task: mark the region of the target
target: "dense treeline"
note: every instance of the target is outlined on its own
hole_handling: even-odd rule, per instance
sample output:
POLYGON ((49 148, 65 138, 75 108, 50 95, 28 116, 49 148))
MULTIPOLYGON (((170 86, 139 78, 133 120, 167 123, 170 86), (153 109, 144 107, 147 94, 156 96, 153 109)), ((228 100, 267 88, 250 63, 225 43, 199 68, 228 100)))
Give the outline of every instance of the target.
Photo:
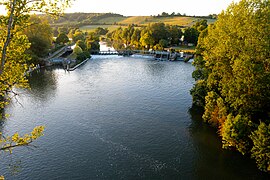
POLYGON ((147 49, 162 50, 165 48, 173 46, 177 46, 181 43, 185 42, 186 43, 192 43, 196 45, 200 32, 204 30, 208 26, 206 20, 201 20, 203 21, 198 22, 191 27, 185 28, 183 31, 181 27, 174 25, 166 25, 163 23, 157 23, 149 24, 147 27, 137 28, 133 26, 129 26, 125 28, 120 27, 114 31, 107 34, 107 38, 111 40, 115 49, 147 49))
MULTIPOLYGON (((154 18, 167 17, 195 17, 195 16, 191 16, 185 14, 187 13, 180 14, 182 13, 177 12, 179 13, 172 12, 171 14, 165 12, 161 12, 163 13, 156 15, 158 16, 153 16, 154 18)), ((215 14, 210 14, 207 16, 196 16, 198 18, 215 19, 217 18, 217 15, 215 14)))
POLYGON ((221 137, 224 148, 234 149, 244 154, 248 154, 255 159, 260 169, 264 171, 270 171, 270 77, 270 4, 268 0, 241 0, 240 2, 229 6, 228 9, 220 14, 215 24, 210 26, 201 33, 196 52, 197 56, 194 63, 197 69, 192 73, 196 81, 195 85, 191 92, 194 104, 204 107, 203 120, 216 126, 221 137))

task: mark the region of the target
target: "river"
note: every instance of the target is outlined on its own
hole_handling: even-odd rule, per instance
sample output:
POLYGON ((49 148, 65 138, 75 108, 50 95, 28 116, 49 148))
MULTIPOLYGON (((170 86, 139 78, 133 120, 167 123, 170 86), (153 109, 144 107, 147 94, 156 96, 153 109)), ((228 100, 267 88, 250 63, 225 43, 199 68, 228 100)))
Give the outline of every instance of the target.
POLYGON ((18 99, 21 104, 14 102, 5 109, 12 117, 0 123, 0 130, 5 134, 11 134, 18 131, 22 134, 30 132, 36 125, 46 125, 45 135, 32 144, 38 147, 21 147, 14 149, 13 154, 1 153, 0 158, 0 174, 5 175, 6 179, 40 180, 55 179, 231 179, 268 179, 268 175, 258 171, 254 161, 235 152, 224 150, 214 129, 202 123, 199 110, 192 108, 192 101, 189 91, 195 82, 190 75, 194 69, 191 63, 160 61, 138 57, 102 56, 94 56, 87 63, 72 72, 68 72, 62 69, 41 70, 33 73, 29 79, 32 90, 22 91, 18 99))

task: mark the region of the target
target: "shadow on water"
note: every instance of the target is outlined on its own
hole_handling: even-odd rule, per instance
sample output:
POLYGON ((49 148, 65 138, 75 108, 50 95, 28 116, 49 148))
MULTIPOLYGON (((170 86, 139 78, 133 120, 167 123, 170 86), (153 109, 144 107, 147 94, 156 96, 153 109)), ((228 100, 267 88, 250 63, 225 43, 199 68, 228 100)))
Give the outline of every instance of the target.
POLYGON ((160 76, 166 72, 166 65, 168 65, 164 63, 160 63, 156 62, 157 63, 146 63, 144 67, 145 67, 147 73, 148 73, 153 76, 160 76))
POLYGON ((221 139, 218 135, 216 129, 205 123, 204 123, 202 118, 203 110, 202 108, 192 106, 189 111, 190 115, 191 115, 192 123, 189 128, 196 153, 196 158, 197 160, 194 166, 196 173, 195 173, 198 179, 203 177, 206 179, 238 179, 269 179, 269 174, 262 172, 257 169, 255 161, 248 156, 244 156, 237 152, 223 149, 222 146, 221 139))
POLYGON ((57 78, 54 72, 53 74, 52 71, 54 69, 41 69, 37 71, 35 71, 28 77, 31 90, 28 92, 34 97, 42 101, 46 101, 51 98, 48 97, 54 96, 55 93, 57 89, 57 78))
MULTIPOLYGON (((5 117, 1 117, 0 120, 0 133, 4 133, 3 132, 5 125, 5 120, 6 122, 5 117)), ((3 111, 4 111, 4 110, 3 109, 3 111)))

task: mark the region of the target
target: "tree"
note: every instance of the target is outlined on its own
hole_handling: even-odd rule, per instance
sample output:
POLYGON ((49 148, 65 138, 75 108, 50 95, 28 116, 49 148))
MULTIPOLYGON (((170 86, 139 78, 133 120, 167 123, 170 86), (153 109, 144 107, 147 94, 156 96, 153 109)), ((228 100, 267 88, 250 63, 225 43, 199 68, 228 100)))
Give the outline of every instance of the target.
POLYGON ((83 52, 82 48, 81 47, 76 45, 74 49, 73 48, 73 53, 77 55, 83 52))
POLYGON ((139 29, 135 29, 131 37, 131 44, 135 46, 135 47, 139 47, 140 43, 140 37, 141 31, 139 29))
POLYGON ((165 12, 162 12, 161 16, 167 17, 168 15, 169 17, 169 14, 165 12))
POLYGON ((86 60, 86 59, 91 57, 89 52, 88 51, 84 51, 80 53, 79 53, 76 58, 79 62, 81 62, 85 60, 86 60))
POLYGON ((79 39, 76 43, 76 46, 79 46, 84 52, 87 48, 87 47, 84 41, 80 40, 79 39))
POLYGON ((65 33, 63 34, 68 34, 69 33, 69 29, 66 27, 59 27, 58 30, 58 34, 65 33))
POLYGON ((203 19, 205 20, 202 20, 198 22, 195 23, 192 27, 196 29, 197 31, 201 32, 207 28, 208 27, 207 20, 203 19))
POLYGON ((161 39, 158 44, 164 49, 165 48, 168 46, 168 41, 164 39, 161 39))
POLYGON ((79 40, 85 41, 85 35, 81 30, 77 29, 73 35, 73 42, 75 42, 75 43, 79 40))
POLYGON ((189 28, 185 28, 184 33, 184 41, 188 43, 192 43, 196 45, 197 45, 199 34, 199 32, 193 27, 187 27, 189 28))
POLYGON ((68 36, 64 33, 60 33, 56 39, 56 43, 59 44, 64 44, 69 42, 69 40, 68 36))
POLYGON ((202 32, 208 27, 207 20, 206 21, 205 19, 195 23, 192 27, 185 28, 184 33, 184 41, 186 41, 188 43, 192 43, 196 45, 197 45, 198 39, 199 36, 201 32, 202 32))
POLYGON ((68 7, 71 1, 67 0, 42 0, 38 1, 26 0, 22 1, 18 0, 1 0, 0 5, 5 6, 7 11, 7 16, 1 16, 1 24, 6 26, 3 31, 2 31, 5 38, 1 45, 2 47, 1 57, 0 70, 0 75, 2 75, 4 71, 7 58, 9 52, 8 48, 12 42, 13 36, 14 36, 18 33, 19 33, 18 29, 23 29, 28 25, 29 15, 30 12, 37 12, 48 13, 52 15, 58 15, 62 12, 62 8, 68 7))
POLYGON ((100 45, 98 41, 87 40, 87 45, 86 43, 87 47, 87 50, 90 51, 99 51, 100 49, 100 45))
POLYGON ((179 45, 180 41, 181 38, 183 33, 182 32, 181 28, 178 27, 174 25, 173 26, 169 26, 167 27, 170 35, 170 40, 171 38, 170 43, 172 45, 179 45))
MULTIPOLYGON (((23 34, 24 30, 29 24, 30 13, 38 12, 47 13, 56 16, 63 12, 63 8, 69 6, 70 2, 69 0, 41 0, 37 1, 27 0, 1 0, 0 3, 1 6, 5 6, 7 11, 7 16, 0 16, 0 27, 1 29, 0 34, 2 38, 0 40, 0 47, 1 51, 0 58, 0 109, 2 109, 8 104, 11 97, 11 94, 17 96, 13 89, 14 87, 21 88, 27 88, 28 86, 27 80, 25 75, 28 68, 27 61, 30 61, 30 56, 25 53, 27 49, 29 49, 31 44, 29 42, 27 36, 23 34)), ((4 150, 8 150, 11 152, 12 148, 19 146, 25 146, 30 144, 34 140, 43 135, 44 126, 39 126, 41 127, 36 127, 30 135, 19 136, 18 132, 11 136, 0 136, 0 151, 4 150)))
POLYGON ((148 48, 148 49, 152 46, 154 45, 154 40, 149 32, 147 32, 140 38, 140 42, 142 46, 148 48))
POLYGON ((168 39, 170 36, 168 28, 166 27, 164 23, 155 23, 153 24, 149 27, 148 28, 151 33, 151 35, 154 41, 154 44, 158 44, 161 39, 168 40, 168 39))
POLYGON ((29 17, 29 22, 30 24, 24 31, 31 44, 30 48, 26 51, 31 55, 31 61, 27 64, 32 63, 36 64, 40 63, 39 59, 42 57, 45 57, 48 53, 51 47, 52 43, 52 38, 53 34, 52 33, 52 29, 48 23, 47 20, 41 17, 35 15, 31 15, 30 19, 29 17))
POLYGON ((211 123, 215 122, 219 130, 225 148, 229 147, 235 149, 244 154, 251 154, 255 158, 259 168, 265 171, 270 171, 269 165, 270 161, 269 155, 270 149, 268 141, 269 137, 269 130, 267 125, 270 123, 270 83, 270 58, 269 54, 270 50, 270 38, 269 34, 270 30, 270 1, 264 0, 242 0, 238 3, 232 3, 227 10, 222 12, 215 23, 204 30, 206 26, 206 22, 196 23, 194 27, 198 32, 201 31, 196 51, 196 58, 194 62, 196 69, 192 76, 198 81, 191 92, 194 98, 194 102, 204 106, 205 110, 203 117, 206 121, 211 123))
POLYGON ((106 28, 98 27, 95 31, 96 34, 101 35, 106 35, 108 33, 108 29, 106 28))
POLYGON ((270 124, 267 126, 265 123, 261 122, 257 130, 252 133, 251 138, 253 142, 254 145, 251 151, 252 155, 252 156, 256 161, 260 169, 264 171, 270 171, 270 154, 269 150, 270 142, 270 124))

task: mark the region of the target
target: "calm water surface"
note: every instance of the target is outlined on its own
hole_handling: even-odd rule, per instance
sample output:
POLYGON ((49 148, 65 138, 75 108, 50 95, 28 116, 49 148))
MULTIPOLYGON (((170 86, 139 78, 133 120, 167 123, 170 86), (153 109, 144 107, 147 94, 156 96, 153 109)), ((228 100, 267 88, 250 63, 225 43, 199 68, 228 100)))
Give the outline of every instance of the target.
POLYGON ((15 149, 13 155, 6 153, 0 155, 0 174, 6 175, 6 179, 112 179, 266 179, 270 177, 258 171, 254 162, 248 158, 244 157, 237 153, 223 150, 214 129, 202 124, 199 111, 191 108, 191 97, 189 92, 194 82, 190 74, 194 69, 191 63, 159 61, 136 57, 100 56, 94 56, 88 63, 73 72, 67 72, 61 69, 45 70, 35 73, 30 77, 31 91, 23 92, 18 99, 23 106, 15 102, 7 108, 6 112, 12 115, 9 119, 1 123, 0 127, 3 134, 11 134, 17 131, 23 133, 29 132, 37 125, 46 125, 45 135, 33 144, 38 148, 27 148, 23 147, 15 149))

